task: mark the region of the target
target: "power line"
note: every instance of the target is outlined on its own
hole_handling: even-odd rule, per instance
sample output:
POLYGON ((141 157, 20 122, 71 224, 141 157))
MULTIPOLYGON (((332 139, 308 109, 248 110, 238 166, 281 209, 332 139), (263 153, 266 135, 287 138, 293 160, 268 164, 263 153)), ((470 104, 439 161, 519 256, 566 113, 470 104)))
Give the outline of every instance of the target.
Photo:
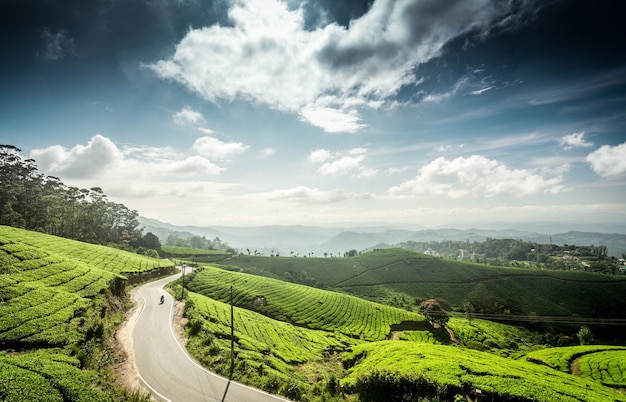
POLYGON ((534 323, 550 323, 573 324, 606 325, 626 326, 626 319, 598 318, 575 317, 569 316, 548 316, 528 315, 496 314, 472 313, 471 318, 501 321, 527 322, 534 323))

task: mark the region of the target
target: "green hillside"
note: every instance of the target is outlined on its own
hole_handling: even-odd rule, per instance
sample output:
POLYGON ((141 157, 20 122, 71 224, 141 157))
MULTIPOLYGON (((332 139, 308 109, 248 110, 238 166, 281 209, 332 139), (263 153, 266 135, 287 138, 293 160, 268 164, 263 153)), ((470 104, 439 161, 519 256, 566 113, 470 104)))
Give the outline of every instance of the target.
POLYGON ((625 396, 597 382, 567 374, 545 366, 523 361, 503 358, 487 353, 447 346, 387 341, 360 345, 344 355, 343 360, 349 374, 341 381, 345 388, 359 392, 362 401, 400 400, 408 394, 452 401, 463 395, 481 400, 516 401, 613 401, 626 401, 625 396))
POLYGON ((361 338, 367 340, 381 340, 387 338, 392 324, 399 324, 406 321, 424 321, 423 316, 408 311, 379 304, 348 295, 289 283, 283 281, 236 272, 232 272, 206 266, 201 272, 197 273, 187 285, 189 290, 223 302, 228 302, 230 297, 230 287, 233 286, 234 305, 252 310, 272 318, 290 323, 300 327, 330 331, 337 331, 353 338, 361 338))
POLYGON ((319 287, 337 290, 382 303, 410 308, 418 300, 433 298, 444 299, 451 306, 462 306, 464 302, 471 301, 475 304, 476 312, 533 314, 553 316, 568 316, 618 318, 626 318, 626 277, 597 274, 575 271, 553 271, 496 267, 435 257, 400 249, 386 249, 346 258, 289 258, 255 257, 241 255, 228 261, 229 265, 235 265, 245 272, 261 274, 319 287))
MULTIPOLYGON (((626 398, 610 387, 620 387, 621 369, 611 369, 611 381, 604 381, 607 375, 595 369, 595 374, 581 375, 564 371, 535 359, 525 359, 545 349, 543 335, 526 329, 483 320, 452 317, 447 326, 451 333, 432 325, 415 313, 367 301, 344 294, 286 282, 276 279, 206 266, 187 276, 188 301, 186 311, 190 353, 205 365, 225 375, 230 374, 230 299, 233 294, 235 362, 233 378, 297 400, 324 401, 342 400, 363 401, 393 401, 418 400, 416 395, 431 400, 453 401, 459 398, 475 400, 478 389, 487 400, 545 401, 561 400, 622 401, 626 398)), ((614 361, 621 356, 596 356, 600 359, 614 361)), ((599 345, 597 350, 624 349, 599 345)), ((174 293, 180 294, 180 279, 174 293)))
POLYGON ((101 376, 89 368, 106 370, 111 357, 105 343, 117 323, 123 321, 124 285, 128 277, 155 272, 160 269, 174 268, 172 263, 102 246, 94 245, 0 225, 0 349, 23 351, 4 356, 0 350, 0 364, 3 368, 0 377, 0 401, 58 400, 66 401, 83 400, 109 400, 113 397, 91 389, 97 384, 101 388, 109 385, 99 383, 101 376), (14 380, 23 375, 24 381, 34 385, 21 392, 23 384, 14 380))

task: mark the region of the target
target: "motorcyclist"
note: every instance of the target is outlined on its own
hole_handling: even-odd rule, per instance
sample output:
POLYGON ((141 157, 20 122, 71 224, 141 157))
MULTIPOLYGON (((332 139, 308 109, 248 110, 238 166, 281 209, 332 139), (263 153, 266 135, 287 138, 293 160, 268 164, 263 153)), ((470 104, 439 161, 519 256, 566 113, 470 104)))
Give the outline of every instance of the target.
POLYGON ((161 295, 160 300, 160 304, 163 304, 165 300, 164 295, 161 295))

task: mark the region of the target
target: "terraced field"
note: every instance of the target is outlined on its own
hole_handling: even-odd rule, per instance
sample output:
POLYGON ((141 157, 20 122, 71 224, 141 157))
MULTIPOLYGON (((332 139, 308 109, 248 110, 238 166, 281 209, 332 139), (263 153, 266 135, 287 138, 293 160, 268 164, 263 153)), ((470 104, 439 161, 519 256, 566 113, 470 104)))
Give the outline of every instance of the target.
POLYGON ((89 306, 93 297, 109 289, 115 279, 124 279, 122 275, 149 271, 172 263, 140 256, 132 253, 101 246, 92 245, 34 232, 0 226, 0 344, 23 347, 29 345, 65 345, 78 335, 71 330, 77 326, 76 320, 89 306))
POLYGON ((96 372, 85 371, 80 369, 78 360, 54 350, 30 352, 11 356, 0 353, 0 399, 4 401, 32 401, 55 402, 78 401, 90 402, 111 401, 111 397, 104 392, 92 386, 98 380, 96 372))
POLYGON ((594 345, 582 345, 580 346, 563 347, 542 349, 527 354, 526 358, 530 361, 542 364, 563 372, 578 375, 582 377, 595 380, 610 386, 622 387, 626 386, 626 347, 622 346, 594 345))
POLYGON ((626 397, 599 383, 567 374, 542 365, 499 357, 488 353, 448 346, 423 343, 385 341, 359 345, 342 357, 350 374, 341 381, 345 388, 358 391, 363 401, 390 400, 401 400, 402 395, 414 395, 451 400, 463 394, 475 397, 479 395, 484 400, 560 401, 626 401, 626 397))
POLYGON ((11 354, 0 350, 0 401, 49 401, 53 402, 125 400, 125 393, 111 390, 106 364, 112 359, 110 353, 102 350, 106 326, 113 326, 107 299, 115 292, 123 292, 123 288, 117 286, 129 275, 151 272, 160 267, 174 267, 170 262, 141 256, 128 252, 0 225, 0 349, 11 350, 11 354))
POLYGON ((230 297, 230 287, 234 284, 234 305, 255 311, 274 319, 287 322, 299 327, 341 333, 353 338, 372 341, 386 339, 393 324, 399 324, 405 321, 423 321, 424 317, 416 313, 375 303, 347 295, 247 274, 227 271, 207 266, 193 278, 187 286, 189 290, 223 302, 228 302, 230 297))
POLYGON ((321 286, 385 304, 395 305, 411 303, 416 299, 442 298, 452 305, 460 305, 469 300, 471 294, 481 287, 508 309, 526 314, 535 313, 539 315, 562 316, 597 317, 600 310, 605 318, 622 318, 626 307, 626 277, 574 271, 548 271, 519 268, 504 268, 440 258, 401 249, 385 249, 346 258, 283 258, 240 256, 227 262, 231 265, 235 265, 245 272, 261 273, 267 272, 268 276, 283 277, 287 273, 293 278, 308 277, 318 281, 321 286))
POLYGON ((622 388, 626 387, 626 349, 622 350, 610 350, 586 354, 582 356, 572 364, 577 366, 577 373, 583 378, 588 378, 599 382, 607 386, 622 388))

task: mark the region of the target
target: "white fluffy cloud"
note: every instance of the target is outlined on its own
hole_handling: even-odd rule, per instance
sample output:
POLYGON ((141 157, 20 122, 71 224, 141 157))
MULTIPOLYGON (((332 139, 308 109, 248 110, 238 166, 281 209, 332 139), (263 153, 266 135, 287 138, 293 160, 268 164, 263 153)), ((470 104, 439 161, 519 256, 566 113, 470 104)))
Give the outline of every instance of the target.
POLYGON ((446 43, 462 34, 475 29, 487 30, 493 24, 511 21, 512 2, 489 0, 432 2, 420 0, 376 0, 366 14, 350 23, 348 29, 333 23, 310 31, 305 30, 302 9, 289 10, 289 2, 277 0, 241 0, 233 2, 228 14, 233 26, 216 25, 189 31, 177 46, 173 56, 149 66, 162 78, 176 81, 210 101, 241 99, 256 101, 275 109, 299 114, 301 119, 328 132, 355 132, 363 127, 359 112, 362 107, 377 108, 403 86, 418 81, 411 73, 414 66, 438 56, 446 43))
POLYGON ((597 173, 598 175, 606 177, 622 174, 626 172, 626 142, 616 146, 605 145, 594 151, 589 154, 586 159, 593 171, 597 173))
POLYGON ((560 142, 561 147, 567 150, 574 148, 585 147, 589 147, 593 146, 593 143, 586 141, 584 137, 585 132, 577 132, 579 133, 574 133, 561 137, 560 142))
POLYGON ((441 157, 422 167, 416 177, 397 186, 390 188, 389 192, 391 196, 421 195, 447 196, 453 198, 457 198, 465 196, 483 196, 488 197, 505 194, 507 195, 522 196, 540 193, 557 193, 564 190, 560 177, 547 179, 531 171, 523 169, 511 169, 500 162, 476 155, 466 158, 461 157, 451 160, 441 157))
POLYGON ((76 145, 71 150, 57 145, 42 149, 34 149, 31 153, 31 157, 36 160, 39 167, 48 174, 55 175, 62 175, 66 177, 77 178, 91 177, 106 171, 112 165, 119 162, 123 159, 122 153, 110 139, 98 134, 91 138, 87 145, 76 145))
POLYGON ((139 192, 145 194, 157 191, 166 182, 184 176, 188 179, 219 175, 225 168, 200 155, 182 155, 169 148, 145 147, 129 147, 121 149, 110 139, 99 134, 92 137, 86 145, 77 145, 70 149, 57 145, 42 149, 34 149, 29 156, 36 160, 38 167, 44 174, 59 176, 66 184, 84 187, 97 186, 105 188, 122 188, 127 194, 139 192))
POLYGON ((316 150, 311 152, 309 156, 309 160, 313 162, 320 163, 322 163, 326 161, 332 157, 332 153, 329 151, 325 149, 318 149, 316 150))
POLYGON ((324 176, 337 176, 352 172, 354 177, 366 177, 375 175, 377 171, 373 169, 363 166, 362 163, 365 159, 367 150, 366 148, 353 148, 344 153, 341 152, 333 153, 325 149, 318 149, 312 152, 309 156, 309 161, 321 164, 317 171, 324 176))
POLYGON ((193 147, 196 152, 201 155, 213 159, 224 160, 234 155, 245 152, 250 147, 238 142, 224 142, 213 137, 205 136, 197 139, 194 143, 193 147))
POLYGON ((183 125, 191 124, 192 125, 198 125, 206 122, 205 118, 201 113, 194 110, 190 106, 185 106, 185 107, 173 115, 173 119, 176 124, 183 125))

